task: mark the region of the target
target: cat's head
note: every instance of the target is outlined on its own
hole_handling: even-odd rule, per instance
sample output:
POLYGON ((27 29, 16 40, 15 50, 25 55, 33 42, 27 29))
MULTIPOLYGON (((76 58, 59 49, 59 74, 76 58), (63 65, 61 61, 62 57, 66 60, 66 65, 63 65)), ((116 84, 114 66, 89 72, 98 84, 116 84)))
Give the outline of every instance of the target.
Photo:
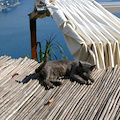
POLYGON ((93 65, 87 62, 80 62, 79 60, 79 67, 78 65, 77 70, 79 73, 83 73, 90 74, 95 67, 97 66, 95 65, 93 65))

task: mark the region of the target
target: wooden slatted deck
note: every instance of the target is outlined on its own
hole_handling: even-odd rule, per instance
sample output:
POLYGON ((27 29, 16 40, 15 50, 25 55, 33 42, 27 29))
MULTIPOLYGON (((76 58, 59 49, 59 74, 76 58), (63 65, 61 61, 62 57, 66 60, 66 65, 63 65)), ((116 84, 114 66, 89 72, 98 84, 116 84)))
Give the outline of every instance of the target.
POLYGON ((80 83, 72 82, 69 80, 63 80, 63 85, 49 90, 45 90, 44 86, 41 85, 37 79, 36 74, 34 74, 34 70, 40 65, 36 61, 29 59, 25 58, 13 59, 7 56, 2 56, 0 59, 0 120, 30 120, 28 119, 35 120, 94 120, 119 120, 120 118, 120 68, 116 67, 114 68, 110 68, 106 70, 95 70, 92 74, 96 81, 91 86, 83 85, 78 84, 80 83), (46 103, 53 98, 52 104, 46 104, 46 103), (24 83, 20 83, 15 81, 23 81, 24 83), (19 75, 15 75, 16 72, 19 75))

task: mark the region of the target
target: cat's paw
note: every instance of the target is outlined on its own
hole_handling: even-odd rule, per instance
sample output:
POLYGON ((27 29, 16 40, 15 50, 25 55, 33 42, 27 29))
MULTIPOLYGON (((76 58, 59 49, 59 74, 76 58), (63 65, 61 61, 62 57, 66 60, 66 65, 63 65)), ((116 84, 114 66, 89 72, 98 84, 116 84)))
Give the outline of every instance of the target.
POLYGON ((47 85, 46 88, 47 90, 55 88, 54 87, 54 86, 49 85, 51 86, 47 85))
POLYGON ((44 82, 45 89, 49 90, 50 89, 55 87, 55 85, 54 85, 49 81, 50 82, 46 81, 48 82, 44 82))
POLYGON ((86 84, 87 85, 92 85, 91 81, 88 80, 86 84))
POLYGON ((58 86, 62 85, 62 82, 57 80, 56 81, 52 81, 50 82, 56 86, 58 86))

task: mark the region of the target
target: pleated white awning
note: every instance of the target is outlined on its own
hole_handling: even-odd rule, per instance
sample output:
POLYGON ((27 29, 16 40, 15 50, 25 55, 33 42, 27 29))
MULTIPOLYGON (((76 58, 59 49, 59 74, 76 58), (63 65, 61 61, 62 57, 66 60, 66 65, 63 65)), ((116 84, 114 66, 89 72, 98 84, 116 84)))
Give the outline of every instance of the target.
MULTIPOLYGON (((51 2, 51 3, 46 0, 41 2, 45 2, 47 7, 51 14, 53 18, 63 33, 67 44, 70 51, 72 55, 75 59, 78 59, 83 61, 87 61, 93 64, 93 63, 97 65, 98 68, 102 68, 113 67, 117 64, 120 65, 120 19, 115 16, 102 7, 100 4, 93 0, 56 0, 55 2, 51 2)), ((36 0, 35 2, 40 2, 40 0, 36 0)))

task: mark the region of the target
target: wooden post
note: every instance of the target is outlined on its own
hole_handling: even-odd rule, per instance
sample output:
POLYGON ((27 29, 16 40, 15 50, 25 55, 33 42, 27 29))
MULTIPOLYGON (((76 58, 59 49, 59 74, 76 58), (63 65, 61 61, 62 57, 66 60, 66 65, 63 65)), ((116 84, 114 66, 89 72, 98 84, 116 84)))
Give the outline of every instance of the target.
POLYGON ((37 53, 36 48, 37 50, 37 43, 36 45, 37 41, 36 26, 36 19, 30 19, 30 27, 31 41, 31 53, 32 59, 38 60, 37 59, 37 53))

